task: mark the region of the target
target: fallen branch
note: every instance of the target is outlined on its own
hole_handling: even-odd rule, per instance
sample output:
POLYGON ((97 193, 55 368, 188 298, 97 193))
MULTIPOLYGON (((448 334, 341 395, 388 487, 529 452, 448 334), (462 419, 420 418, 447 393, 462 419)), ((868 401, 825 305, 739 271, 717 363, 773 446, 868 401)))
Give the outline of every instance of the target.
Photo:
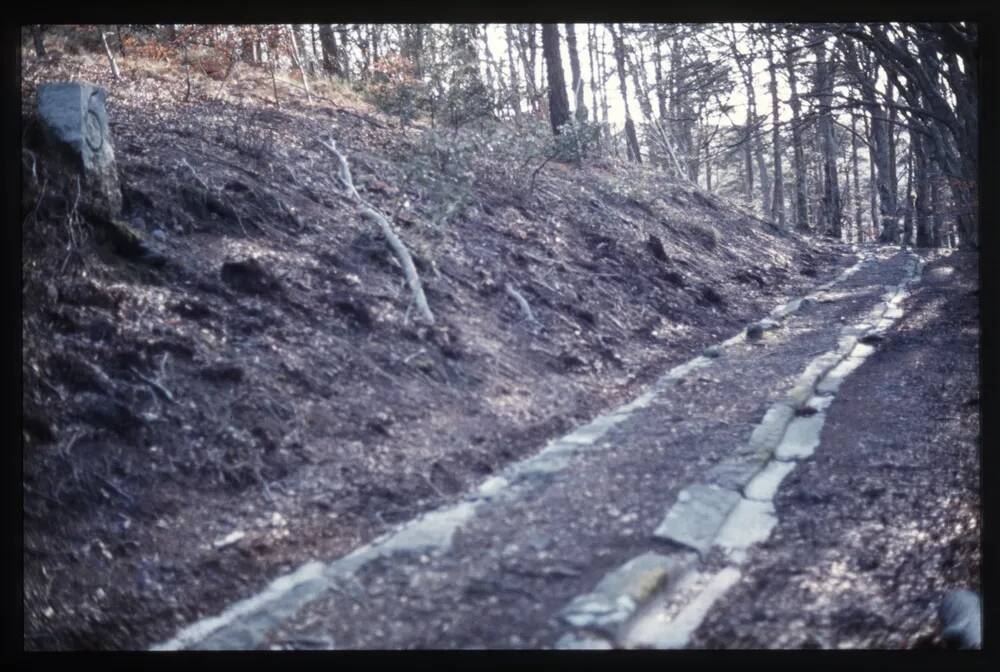
POLYGON ((115 80, 119 80, 121 76, 120 70, 107 42, 107 34, 103 30, 99 30, 102 43, 111 68, 112 74, 115 80))
POLYGON ((130 504, 134 504, 135 502, 134 498, 107 478, 98 474, 95 474, 97 478, 113 491, 120 496, 127 500, 130 504))
POLYGON ((332 137, 329 143, 319 140, 320 144, 332 153, 339 160, 340 170, 338 177, 343 186, 348 197, 359 207, 362 217, 373 220, 379 227, 401 265, 418 310, 425 321, 429 324, 434 324, 435 320, 427 302, 418 273, 408 249, 393 229, 388 219, 364 200, 355 188, 346 156, 337 149, 335 142, 332 137))
POLYGON ((205 181, 200 177, 192 166, 188 163, 186 159, 182 158, 181 159, 180 163, 184 166, 188 168, 196 181, 201 185, 206 192, 206 196, 211 190, 205 181))
POLYGON ((166 372, 165 368, 168 356, 165 352, 160 364, 160 374, 158 379, 153 379, 146 376, 133 367, 130 367, 131 371, 139 378, 151 386, 160 393, 167 402, 176 403, 173 394, 159 381, 166 377, 166 372))
POLYGON ((518 304, 526 319, 537 327, 541 326, 535 317, 531 309, 529 304, 522 294, 513 287, 509 283, 505 283, 504 287, 506 293, 514 299, 518 304))

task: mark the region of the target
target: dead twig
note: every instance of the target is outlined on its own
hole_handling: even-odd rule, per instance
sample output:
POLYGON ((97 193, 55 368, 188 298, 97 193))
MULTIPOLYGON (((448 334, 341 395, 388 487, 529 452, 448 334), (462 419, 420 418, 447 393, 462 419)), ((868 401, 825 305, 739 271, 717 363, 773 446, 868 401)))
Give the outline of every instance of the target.
POLYGON ((97 478, 116 493, 127 500, 130 504, 134 504, 135 502, 134 498, 116 485, 109 479, 101 475, 97 474, 97 478))
POLYGON ((78 174, 76 180, 77 189, 73 205, 66 215, 67 230, 69 235, 69 240, 67 244, 67 254, 63 262, 60 270, 60 274, 64 273, 67 265, 73 253, 79 246, 82 239, 82 233, 78 231, 79 216, 78 211, 81 194, 81 182, 78 174))
POLYGON ((426 348, 422 348, 417 351, 406 357, 402 361, 403 364, 409 364, 410 361, 417 357, 426 352, 426 348))
POLYGON ((194 178, 202 187, 206 192, 207 195, 211 190, 205 181, 199 176, 195 170, 185 158, 181 158, 180 163, 188 169, 191 173, 194 178))
POLYGON ((434 492, 442 499, 446 499, 447 497, 440 489, 435 486, 427 475, 421 472, 420 471, 420 475, 434 492))
POLYGON ((50 496, 33 488, 25 483, 23 486, 25 492, 29 494, 41 497, 61 507, 65 506, 64 502, 56 497, 50 496))
POLYGON ((165 365, 167 361, 168 353, 164 353, 160 365, 160 376, 156 379, 149 378, 141 373, 133 367, 129 369, 139 378, 148 384, 164 398, 168 403, 176 403, 173 395, 160 381, 166 377, 165 365))
POLYGON ((542 327, 534 315, 529 304, 522 294, 509 283, 504 283, 505 292, 514 299, 517 303, 526 320, 530 322, 537 330, 542 327))

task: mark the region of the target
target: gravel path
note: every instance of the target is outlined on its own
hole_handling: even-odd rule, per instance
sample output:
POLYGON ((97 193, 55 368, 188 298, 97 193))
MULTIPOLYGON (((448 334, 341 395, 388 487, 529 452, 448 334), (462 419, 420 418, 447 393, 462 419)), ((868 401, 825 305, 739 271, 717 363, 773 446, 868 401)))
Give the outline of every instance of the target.
MULTIPOLYGON (((642 397, 549 444, 540 454, 511 466, 447 508, 420 518, 332 563, 310 563, 256 597, 237 604, 218 617, 195 623, 158 648, 605 648, 613 646, 744 646, 869 645, 884 640, 832 638, 817 634, 782 639, 776 635, 805 617, 791 593, 768 593, 768 576, 792 590, 789 572, 798 566, 825 573, 812 581, 832 591, 839 585, 831 574, 846 561, 826 553, 843 533, 866 533, 865 520, 904 510, 903 501, 879 512, 898 490, 910 500, 928 494, 930 474, 921 476, 913 451, 875 456, 876 443, 911 439, 862 418, 893 418, 898 404, 884 393, 901 375, 926 375, 879 351, 861 371, 881 365, 880 388, 855 389, 852 377, 834 397, 811 398, 815 380, 843 358, 876 350, 856 340, 872 329, 884 333, 898 310, 890 300, 917 268, 910 253, 872 249, 851 275, 774 314, 747 338, 744 332, 665 375, 642 397), (806 452, 779 460, 789 444, 785 429, 808 424, 810 415, 829 418, 815 460, 806 452), (771 499, 795 458, 800 466, 771 499), (882 474, 912 474, 897 482, 881 478, 882 474), (867 517, 848 508, 867 501, 867 517), (858 488, 859 466, 872 482, 858 488), (652 628, 652 611, 669 625, 652 628), (757 607, 760 590, 772 598, 757 607), (730 597, 712 606, 732 586, 730 597), (803 388, 803 371, 813 381, 803 388), (837 510, 826 516, 823 503, 837 510)), ((928 602, 899 623, 882 616, 890 630, 911 634, 923 632, 928 602)), ((896 520, 883 519, 881 535, 890 546, 913 548, 896 520)), ((845 620, 863 635, 873 618, 848 614, 845 620)), ((933 490, 926 505, 937 512, 947 503, 933 490)), ((830 384, 843 364, 824 378, 830 384)), ((929 429, 913 426, 914 437, 929 429)))

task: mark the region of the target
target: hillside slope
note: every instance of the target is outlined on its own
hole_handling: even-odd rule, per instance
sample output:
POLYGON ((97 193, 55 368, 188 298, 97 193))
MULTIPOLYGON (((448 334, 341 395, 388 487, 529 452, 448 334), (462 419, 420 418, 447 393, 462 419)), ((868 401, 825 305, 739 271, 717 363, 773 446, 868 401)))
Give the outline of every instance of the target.
POLYGON ((161 257, 126 259, 85 223, 69 226, 60 200, 33 181, 27 158, 24 177, 23 364, 26 648, 138 648, 169 636, 174 629, 253 591, 307 557, 337 557, 397 522, 443 502, 569 427, 632 395, 664 370, 847 264, 846 246, 787 233, 689 185, 667 183, 653 171, 607 162, 580 168, 554 163, 540 171, 532 198, 522 200, 496 187, 503 160, 485 150, 474 157, 472 195, 443 225, 432 222, 442 205, 430 171, 407 180, 404 167, 420 144, 421 125, 405 129, 343 93, 306 103, 299 92, 285 86, 280 110, 265 99, 265 74, 245 68, 226 86, 244 94, 241 104, 211 100, 220 83, 196 78, 189 103, 182 73, 139 61, 125 63, 123 80, 111 82, 99 60, 57 55, 25 72, 23 111, 30 125, 37 83, 74 79, 105 86, 129 223, 161 257), (387 213, 414 254, 436 322, 433 328, 416 324, 401 271, 375 230, 340 193, 334 159, 316 140, 329 135, 345 150, 364 198, 387 213), (526 321, 507 284, 527 299, 538 325, 526 321))

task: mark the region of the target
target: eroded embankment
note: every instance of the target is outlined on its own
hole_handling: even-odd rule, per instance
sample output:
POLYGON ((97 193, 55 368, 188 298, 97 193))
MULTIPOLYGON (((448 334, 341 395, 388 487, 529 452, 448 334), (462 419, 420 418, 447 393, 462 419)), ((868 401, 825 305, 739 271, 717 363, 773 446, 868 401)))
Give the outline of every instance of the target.
MULTIPOLYGON (((714 397, 742 397, 732 386, 747 371, 770 384, 755 391, 773 407, 797 401, 807 381, 811 393, 818 379, 838 366, 829 356, 824 367, 810 366, 810 352, 829 341, 840 359, 852 356, 859 333, 886 328, 883 278, 902 277, 906 270, 903 255, 859 263, 805 297, 774 308, 761 341, 748 342, 745 330, 663 375, 645 394, 554 441, 535 457, 511 465, 458 504, 415 520, 339 560, 310 566, 273 584, 274 589, 187 628, 162 648, 299 647, 341 648, 496 645, 551 646, 561 621, 581 630, 560 640, 560 646, 630 645, 635 616, 647 608, 662 586, 701 593, 695 555, 665 556, 660 545, 667 538, 697 548, 693 539, 707 536, 709 547, 723 540, 732 551, 762 538, 724 533, 749 512, 739 491, 762 500, 777 487, 761 449, 769 436, 777 443, 789 427, 787 416, 780 428, 770 427, 776 414, 768 412, 762 425, 740 424, 740 417, 752 408, 724 415, 739 428, 730 451, 723 450, 716 465, 689 462, 695 470, 686 477, 683 463, 671 464, 674 473, 649 473, 653 462, 644 456, 643 431, 664 426, 663 412, 674 414, 676 395, 710 384, 700 401, 711 410, 714 397), (672 492, 687 503, 685 480, 701 471, 738 485, 729 508, 706 534, 704 512, 681 513, 686 525, 671 527, 661 513, 672 492), (632 549, 645 552, 601 580, 598 587, 565 608, 566 595, 632 549), (633 505, 616 492, 593 492, 612 473, 649 511, 621 513, 633 505), (551 579, 530 589, 513 587, 512 576, 551 579), (493 632, 486 641, 469 630, 468 610, 476 613, 476 633, 493 632), (831 325, 852 315, 852 332, 844 333, 831 325), (838 287, 857 273, 856 289, 838 287), (718 379, 705 378, 700 372, 719 368, 718 379), (580 504, 565 500, 570 492, 584 495, 580 504), (621 519, 609 528, 606 510, 621 519), (593 639, 609 632, 612 641, 593 639), (633 535, 622 544, 621 532, 633 535), (691 534, 680 539, 681 527, 691 534)), ((711 602, 711 592, 730 584, 739 571, 732 569, 713 576, 707 594, 696 597, 667 638, 678 642, 677 627, 694 629, 711 602)), ((691 428, 710 443, 722 443, 695 413, 691 428)), ((698 451, 699 446, 680 435, 672 446, 698 451)), ((657 449, 666 448, 660 429, 657 449)))
MULTIPOLYGON (((111 648, 145 646, 249 594, 312 557, 337 557, 378 537, 397 523, 456 499, 476 483, 580 422, 625 401, 668 368, 846 263, 843 246, 781 233, 717 197, 617 163, 543 170, 534 197, 522 201, 496 184, 502 167, 474 156, 472 194, 442 226, 435 215, 449 204, 406 175, 405 160, 420 149, 422 126, 403 129, 356 101, 305 103, 290 95, 280 111, 250 98, 242 102, 201 99, 198 78, 188 101, 182 73, 160 72, 158 82, 147 80, 140 66, 112 82, 103 62, 68 57, 36 68, 23 80, 25 119, 31 118, 35 83, 80 77, 105 87, 129 226, 157 250, 162 266, 124 257, 84 223, 67 231, 65 203, 31 179, 31 160, 25 155, 24 229, 25 641, 28 648, 111 648), (364 198, 390 214, 415 256, 439 326, 423 329, 408 319, 408 294, 384 243, 339 194, 332 158, 314 139, 333 133, 347 155, 364 198), (542 329, 526 323, 507 285, 527 299, 542 329)), ((270 85, 249 67, 237 75, 234 86, 270 85)))

